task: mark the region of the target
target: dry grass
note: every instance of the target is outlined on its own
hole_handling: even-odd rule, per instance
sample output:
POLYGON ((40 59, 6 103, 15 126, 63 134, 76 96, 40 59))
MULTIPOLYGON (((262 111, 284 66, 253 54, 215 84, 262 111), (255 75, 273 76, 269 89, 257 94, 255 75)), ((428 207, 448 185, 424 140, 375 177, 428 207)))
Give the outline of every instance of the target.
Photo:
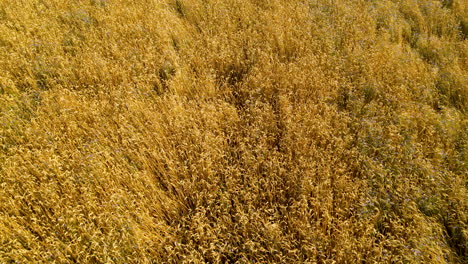
POLYGON ((0 6, 0 263, 466 263, 468 258, 467 125, 468 90, 467 73, 467 1, 359 0, 290 0, 80 0, 2 0, 0 6))

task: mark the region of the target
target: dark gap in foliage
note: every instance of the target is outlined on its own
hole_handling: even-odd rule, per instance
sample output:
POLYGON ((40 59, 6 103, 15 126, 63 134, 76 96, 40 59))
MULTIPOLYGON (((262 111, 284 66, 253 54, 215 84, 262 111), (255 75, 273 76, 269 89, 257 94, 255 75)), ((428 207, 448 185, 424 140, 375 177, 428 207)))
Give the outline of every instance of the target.
POLYGON ((286 133, 286 127, 284 123, 284 119, 280 104, 280 94, 279 87, 275 84, 273 94, 270 103, 272 107, 274 116, 275 118, 275 122, 274 126, 276 127, 276 132, 274 136, 274 139, 272 143, 274 149, 279 152, 284 152, 283 142, 284 140, 284 133, 286 133))
POLYGON ((157 95, 161 95, 168 91, 169 89, 169 83, 170 81, 176 73, 176 70, 172 63, 168 61, 166 61, 160 68, 158 71, 159 81, 157 81, 154 85, 154 90, 157 95))
POLYGON ((459 27, 460 29, 461 35, 463 40, 466 40, 468 37, 468 20, 461 20, 460 23, 459 27))
POLYGON ((452 8, 453 6, 453 0, 440 0, 442 4, 443 7, 446 8, 452 8))
POLYGON ((251 69, 251 66, 247 63, 240 63, 238 64, 230 64, 223 68, 218 72, 218 83, 225 83, 229 85, 230 86, 239 86, 239 85, 245 78, 249 73, 251 69))
POLYGON ((464 233, 464 223, 457 221, 453 217, 454 212, 448 211, 447 210, 446 214, 442 214, 442 222, 445 229, 446 239, 449 245, 460 259, 462 261, 468 260, 468 239, 464 233))
POLYGON ((181 47, 180 45, 180 41, 179 40, 176 36, 172 35, 171 34, 171 39, 172 45, 177 52, 179 52, 181 47))
POLYGON ((241 112, 245 111, 247 107, 246 102, 249 93, 246 91, 246 87, 244 87, 243 82, 251 70, 251 66, 249 64, 245 65, 239 64, 231 64, 220 70, 217 74, 217 80, 218 86, 222 89, 227 89, 228 95, 228 102, 233 104, 241 112))
POLYGON ((186 15, 186 11, 184 3, 183 4, 182 0, 175 0, 175 11, 177 12, 179 16, 184 18, 186 15))
POLYGON ((347 110, 350 98, 349 92, 346 89, 342 88, 341 88, 338 93, 337 103, 340 110, 347 110))

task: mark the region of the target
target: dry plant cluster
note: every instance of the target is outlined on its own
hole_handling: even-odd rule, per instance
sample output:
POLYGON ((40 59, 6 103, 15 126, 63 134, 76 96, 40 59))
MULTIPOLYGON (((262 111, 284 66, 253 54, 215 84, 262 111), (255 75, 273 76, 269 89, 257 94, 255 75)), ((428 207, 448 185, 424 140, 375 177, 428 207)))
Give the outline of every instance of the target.
POLYGON ((467 101, 468 1, 464 0, 76 0, 0 0, 0 263, 468 263, 467 101))

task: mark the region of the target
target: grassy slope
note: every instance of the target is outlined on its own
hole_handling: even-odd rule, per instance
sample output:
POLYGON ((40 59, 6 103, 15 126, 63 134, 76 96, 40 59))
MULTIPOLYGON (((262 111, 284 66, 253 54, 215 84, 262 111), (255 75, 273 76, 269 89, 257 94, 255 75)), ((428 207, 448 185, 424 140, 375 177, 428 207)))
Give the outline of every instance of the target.
POLYGON ((292 263, 298 262, 377 263, 463 263, 468 257, 467 126, 467 2, 459 0, 430 1, 392 0, 373 1, 183 0, 103 0, 67 1, 61 0, 0 1, 0 263, 144 263, 257 262, 292 263))

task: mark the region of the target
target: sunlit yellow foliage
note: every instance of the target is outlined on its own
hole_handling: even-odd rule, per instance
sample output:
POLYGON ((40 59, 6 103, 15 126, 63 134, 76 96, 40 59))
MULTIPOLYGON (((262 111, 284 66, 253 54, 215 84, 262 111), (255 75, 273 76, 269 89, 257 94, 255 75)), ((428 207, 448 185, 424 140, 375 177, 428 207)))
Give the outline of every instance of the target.
POLYGON ((459 0, 141 0, 0 0, 0 263, 468 263, 467 121, 468 97, 467 66, 468 1, 459 0))

